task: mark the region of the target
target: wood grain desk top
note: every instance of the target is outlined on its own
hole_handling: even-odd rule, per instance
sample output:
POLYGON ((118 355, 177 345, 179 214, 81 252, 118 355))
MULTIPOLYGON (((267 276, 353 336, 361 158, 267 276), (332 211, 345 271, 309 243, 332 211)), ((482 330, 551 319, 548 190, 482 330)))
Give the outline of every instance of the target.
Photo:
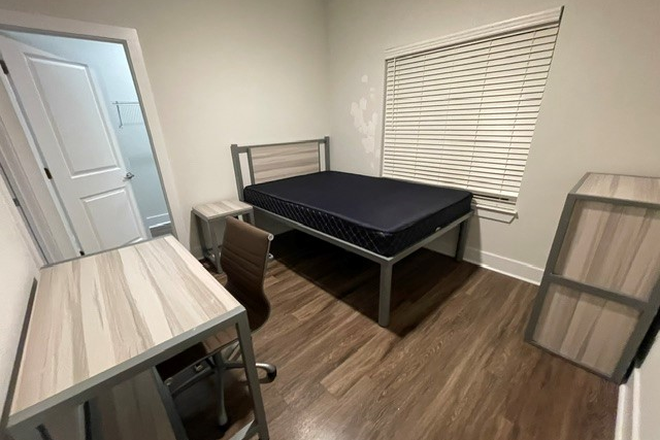
POLYGON ((35 296, 10 414, 10 425, 17 423, 99 384, 122 373, 126 376, 130 368, 138 368, 166 355, 165 351, 195 338, 202 339, 223 322, 245 310, 173 236, 167 236, 134 245, 80 258, 43 268, 35 296))
POLYGON ((216 218, 242 214, 252 212, 253 208, 251 205, 237 200, 225 200, 223 201, 213 202, 194 206, 193 211, 208 221, 216 218))
POLYGON ((660 204, 660 178, 654 177, 631 176, 612 174, 588 173, 582 181, 580 185, 575 189, 575 193, 581 195, 593 196, 656 204, 660 204))

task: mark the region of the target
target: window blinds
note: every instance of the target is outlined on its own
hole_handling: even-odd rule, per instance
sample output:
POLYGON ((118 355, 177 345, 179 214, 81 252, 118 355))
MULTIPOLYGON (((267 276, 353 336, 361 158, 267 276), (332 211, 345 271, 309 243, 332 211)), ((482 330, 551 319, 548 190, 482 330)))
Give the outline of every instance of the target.
POLYGON ((386 61, 386 92, 384 125, 383 176, 468 189, 474 193, 477 206, 504 211, 514 211, 551 63, 558 31, 561 9, 513 20, 466 33, 464 39, 449 37, 435 47, 389 57, 386 61))

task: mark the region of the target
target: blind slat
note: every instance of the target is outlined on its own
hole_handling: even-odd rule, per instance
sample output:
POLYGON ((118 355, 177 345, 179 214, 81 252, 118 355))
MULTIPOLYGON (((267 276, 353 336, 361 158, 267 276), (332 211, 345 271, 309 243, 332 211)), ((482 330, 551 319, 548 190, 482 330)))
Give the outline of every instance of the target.
POLYGON ((417 72, 411 72, 407 74, 399 73, 396 75, 391 74, 386 76, 386 85, 392 85, 395 80, 401 85, 410 82, 420 81, 434 73, 443 78, 447 79, 482 75, 486 70, 492 74, 516 70, 527 67, 531 69, 540 70, 548 70, 551 63, 551 54, 549 50, 548 53, 539 54, 532 54, 528 57, 524 57, 520 60, 503 59, 500 63, 492 60, 485 66, 477 64, 460 70, 452 69, 452 66, 439 66, 425 70, 421 69, 417 72))
POLYGON ((450 61, 461 60, 476 58, 483 55, 493 54, 497 55, 502 53, 513 52, 519 49, 534 46, 539 46, 554 45, 556 38, 556 32, 549 35, 544 35, 537 32, 532 32, 520 35, 523 38, 513 39, 490 40, 482 43, 464 46, 457 46, 452 49, 433 51, 406 58, 406 56, 397 60, 396 65, 405 70, 408 66, 414 66, 420 63, 425 62, 429 64, 435 64, 446 63, 450 61))
POLYGON ((507 53, 503 52, 489 57, 485 57, 468 60, 464 60, 460 63, 455 62, 447 65, 432 65, 428 66, 420 65, 411 65, 406 68, 402 68, 397 65, 397 71, 394 76, 397 78, 403 78, 415 76, 421 73, 425 75, 430 75, 435 73, 440 74, 449 72, 468 71, 489 67, 508 66, 517 63, 527 61, 544 60, 552 57, 554 47, 540 46, 527 51, 519 50, 513 53, 507 53))
POLYGON ((418 78, 411 78, 407 80, 398 80, 396 86, 397 91, 437 85, 460 85, 462 84, 489 81, 491 83, 515 80, 519 80, 521 76, 536 76, 539 78, 545 78, 549 71, 549 65, 545 65, 531 68, 523 64, 527 63, 519 63, 521 67, 512 68, 504 70, 491 71, 490 69, 483 69, 465 74, 461 72, 433 78, 422 76, 418 78))
MULTIPOLYGON (((401 56, 395 59, 397 63, 405 65, 409 62, 415 62, 423 57, 440 57, 444 54, 448 54, 464 52, 468 52, 471 50, 477 50, 488 46, 497 47, 510 42, 526 40, 531 36, 535 36, 540 39, 546 37, 556 36, 558 29, 558 25, 552 25, 548 27, 529 29, 521 32, 511 33, 504 33, 499 36, 465 43, 461 43, 438 49, 433 49, 413 54, 401 56)), ((391 58, 390 62, 395 60, 391 58)))

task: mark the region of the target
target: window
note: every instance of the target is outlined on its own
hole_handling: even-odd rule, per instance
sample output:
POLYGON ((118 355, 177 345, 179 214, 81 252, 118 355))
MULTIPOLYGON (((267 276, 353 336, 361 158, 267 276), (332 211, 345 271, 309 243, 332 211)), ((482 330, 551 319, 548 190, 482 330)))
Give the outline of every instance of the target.
POLYGON ((433 41, 388 51, 386 58, 386 87, 382 176, 468 189, 474 193, 477 207, 498 211, 514 213, 517 199, 551 63, 560 22, 561 8, 492 25, 433 41))

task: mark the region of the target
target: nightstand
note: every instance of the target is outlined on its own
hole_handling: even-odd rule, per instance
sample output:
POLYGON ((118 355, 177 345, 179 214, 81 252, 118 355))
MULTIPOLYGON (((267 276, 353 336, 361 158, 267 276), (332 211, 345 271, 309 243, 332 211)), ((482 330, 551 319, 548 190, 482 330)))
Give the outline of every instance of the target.
POLYGON ((220 271, 220 245, 213 226, 218 222, 222 222, 229 216, 235 217, 242 216, 247 221, 252 224, 254 223, 253 216, 253 207, 246 203, 236 200, 223 200, 194 206, 192 211, 196 219, 200 245, 204 256, 213 262, 217 270, 220 271), (210 248, 207 248, 204 233, 205 228, 211 242, 210 248))

